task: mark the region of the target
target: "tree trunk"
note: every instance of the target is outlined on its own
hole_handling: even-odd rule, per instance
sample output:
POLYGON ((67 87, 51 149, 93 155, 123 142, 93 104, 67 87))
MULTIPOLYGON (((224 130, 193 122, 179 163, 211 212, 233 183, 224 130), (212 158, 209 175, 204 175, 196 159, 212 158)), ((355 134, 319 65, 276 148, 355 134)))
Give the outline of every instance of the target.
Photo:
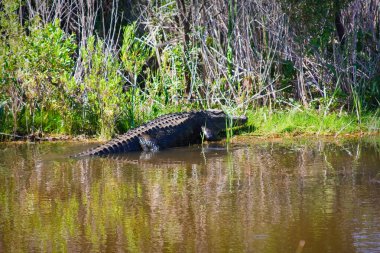
POLYGON ((339 40, 341 46, 344 46, 345 42, 345 31, 344 27, 342 23, 341 16, 341 7, 339 1, 340 0, 335 0, 334 2, 335 20, 335 26, 336 30, 339 40))

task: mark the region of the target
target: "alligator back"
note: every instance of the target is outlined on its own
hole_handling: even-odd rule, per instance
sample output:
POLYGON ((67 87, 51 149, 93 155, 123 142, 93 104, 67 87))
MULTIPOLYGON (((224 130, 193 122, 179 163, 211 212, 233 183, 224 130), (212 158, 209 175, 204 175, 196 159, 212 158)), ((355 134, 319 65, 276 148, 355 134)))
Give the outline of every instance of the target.
POLYGON ((73 156, 74 157, 78 157, 102 155, 115 154, 125 152, 142 151, 142 148, 138 139, 142 136, 150 136, 158 145, 160 149, 163 149, 178 146, 184 146, 195 142, 200 138, 201 120, 197 119, 200 112, 188 112, 186 113, 177 113, 164 115, 138 127, 130 130, 126 133, 104 144, 92 149, 83 152, 73 156), (198 132, 197 135, 193 133, 198 132))

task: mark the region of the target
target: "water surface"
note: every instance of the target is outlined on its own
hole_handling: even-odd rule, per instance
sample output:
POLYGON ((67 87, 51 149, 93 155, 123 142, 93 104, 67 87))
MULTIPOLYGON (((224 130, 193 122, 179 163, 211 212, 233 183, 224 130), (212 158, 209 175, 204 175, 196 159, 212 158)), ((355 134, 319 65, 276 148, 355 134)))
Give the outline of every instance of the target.
POLYGON ((196 146, 172 149, 153 154, 138 153, 104 158, 79 159, 69 159, 68 156, 94 145, 79 143, 0 144, 0 252, 229 252, 380 252, 380 137, 369 137, 361 139, 270 141, 252 142, 245 140, 227 147, 222 145, 196 146))

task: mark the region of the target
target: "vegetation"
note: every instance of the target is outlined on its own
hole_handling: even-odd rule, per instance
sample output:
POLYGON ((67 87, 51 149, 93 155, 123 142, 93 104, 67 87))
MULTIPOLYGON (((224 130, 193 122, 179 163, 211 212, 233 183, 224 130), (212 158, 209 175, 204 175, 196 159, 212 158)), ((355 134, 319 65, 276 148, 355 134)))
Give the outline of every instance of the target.
POLYGON ((310 132, 317 133, 363 131, 379 131, 380 80, 380 7, 372 0, 351 0, 295 1, 291 0, 259 1, 210 0, 142 1, 137 0, 95 1, 88 5, 78 1, 26 1, 2 0, 0 7, 0 132, 24 135, 47 133, 96 135, 105 139, 161 114, 183 110, 220 107, 230 113, 246 113, 258 121, 251 124, 262 131, 270 131, 271 126, 277 128, 276 132, 310 132))
POLYGON ((270 111, 266 108, 260 108, 255 111, 248 112, 249 124, 251 135, 268 136, 282 136, 315 135, 331 135, 336 136, 340 134, 374 133, 379 131, 380 127, 380 111, 362 114, 360 123, 357 119, 355 114, 331 112, 325 115, 321 115, 319 111, 296 107, 295 108, 286 110, 280 110, 270 111))

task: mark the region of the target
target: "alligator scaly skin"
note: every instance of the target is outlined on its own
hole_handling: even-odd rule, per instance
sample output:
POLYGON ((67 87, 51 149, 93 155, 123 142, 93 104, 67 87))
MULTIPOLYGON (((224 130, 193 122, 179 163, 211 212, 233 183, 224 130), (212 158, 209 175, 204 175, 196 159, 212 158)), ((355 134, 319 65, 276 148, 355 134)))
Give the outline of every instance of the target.
MULTIPOLYGON (((185 126, 195 115, 194 111, 189 113, 179 113, 164 115, 153 120, 136 128, 130 130, 125 134, 113 139, 110 141, 93 149, 88 150, 78 154, 73 157, 93 156, 100 155, 114 154, 126 152, 143 151, 139 141, 139 137, 144 134, 152 136, 156 136, 161 139, 164 135, 171 134, 176 136, 181 133, 175 134, 179 130, 185 128, 189 128, 185 126)), ((161 149, 170 147, 168 144, 162 143, 160 144, 161 149)), ((170 139, 173 139, 173 135, 170 139)))
MULTIPOLYGON (((88 150, 73 156, 74 157, 97 156, 138 151, 142 151, 141 140, 147 136, 161 149, 189 145, 195 143, 199 143, 201 140, 202 129, 206 127, 211 128, 211 131, 216 133, 222 129, 227 117, 221 110, 206 110, 204 111, 195 111, 180 113, 176 113, 164 115, 138 127, 130 130, 126 133, 108 142, 93 149, 88 150)), ((242 123, 245 123, 246 119, 245 117, 241 117, 242 123)))

